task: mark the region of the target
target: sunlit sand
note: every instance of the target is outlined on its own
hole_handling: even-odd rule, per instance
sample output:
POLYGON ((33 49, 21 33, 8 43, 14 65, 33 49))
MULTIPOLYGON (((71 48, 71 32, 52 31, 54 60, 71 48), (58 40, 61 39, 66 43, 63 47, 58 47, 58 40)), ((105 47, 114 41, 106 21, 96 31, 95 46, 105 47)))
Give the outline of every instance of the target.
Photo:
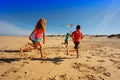
POLYGON ((66 48, 64 44, 62 44, 64 41, 64 36, 52 36, 46 37, 46 44, 43 44, 44 52, 46 58, 42 59, 41 57, 40 59, 39 49, 31 51, 26 51, 23 56, 19 56, 19 49, 25 45, 26 43, 30 42, 28 38, 28 37, 7 36, 0 36, 0 80, 119 80, 120 78, 120 38, 116 37, 112 37, 108 38, 108 36, 84 36, 84 37, 79 46, 79 58, 76 58, 76 51, 70 51, 74 49, 74 45, 71 39, 69 41, 69 48, 68 46, 69 52, 70 50, 69 55, 66 55, 66 48))

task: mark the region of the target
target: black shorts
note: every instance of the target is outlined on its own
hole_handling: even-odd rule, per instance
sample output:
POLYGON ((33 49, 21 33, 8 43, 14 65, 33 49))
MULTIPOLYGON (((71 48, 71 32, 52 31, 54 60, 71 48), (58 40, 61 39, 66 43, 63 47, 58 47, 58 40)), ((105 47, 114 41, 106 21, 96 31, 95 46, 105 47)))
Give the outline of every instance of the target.
POLYGON ((31 40, 34 45, 35 43, 35 41, 33 40, 31 40))
POLYGON ((75 43, 74 49, 78 49, 80 47, 78 47, 80 42, 74 42, 74 45, 75 43))

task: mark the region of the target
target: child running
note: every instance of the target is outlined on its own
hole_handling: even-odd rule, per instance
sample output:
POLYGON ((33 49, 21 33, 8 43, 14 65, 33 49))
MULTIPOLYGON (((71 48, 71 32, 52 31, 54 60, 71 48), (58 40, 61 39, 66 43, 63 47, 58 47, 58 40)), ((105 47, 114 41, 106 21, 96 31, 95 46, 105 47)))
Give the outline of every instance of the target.
POLYGON ((68 56, 68 43, 69 37, 69 33, 67 33, 65 37, 65 43, 64 43, 66 46, 66 50, 68 56))
POLYGON ((67 33, 65 37, 65 39, 66 49, 68 47, 68 43, 69 37, 69 33, 67 33))
POLYGON ((71 36, 73 40, 75 47, 74 45, 74 49, 75 49, 77 54, 77 58, 79 58, 79 53, 78 48, 80 47, 78 47, 81 40, 82 38, 83 40, 82 32, 80 30, 81 26, 80 28, 80 25, 77 25, 76 27, 76 31, 72 32, 72 35, 71 36))
POLYGON ((26 48, 21 48, 20 51, 21 56, 22 55, 24 51, 29 50, 33 50, 37 49, 38 45, 40 48, 40 52, 41 58, 44 58, 43 53, 41 42, 42 36, 43 38, 43 45, 45 42, 45 34, 46 24, 46 20, 43 18, 41 18, 37 23, 34 30, 32 32, 29 37, 29 38, 32 42, 33 44, 28 43, 25 47, 26 48), (29 46, 28 47, 28 45, 29 45, 29 46))
POLYGON ((65 44, 66 46, 66 50, 67 54, 66 54, 67 56, 69 51, 68 50, 68 42, 69 38, 69 34, 68 32, 65 36, 65 42, 61 44, 65 44))

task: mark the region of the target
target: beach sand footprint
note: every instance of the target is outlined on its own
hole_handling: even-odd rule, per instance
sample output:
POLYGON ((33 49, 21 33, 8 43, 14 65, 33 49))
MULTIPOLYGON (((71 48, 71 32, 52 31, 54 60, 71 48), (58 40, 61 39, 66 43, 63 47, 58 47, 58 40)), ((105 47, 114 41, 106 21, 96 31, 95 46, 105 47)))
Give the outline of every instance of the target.
POLYGON ((120 63, 120 61, 119 61, 112 59, 108 59, 115 64, 120 63))
POLYGON ((97 80, 97 78, 93 75, 87 74, 86 76, 87 80, 97 80))
POLYGON ((60 75, 56 75, 48 78, 47 80, 67 80, 67 74, 64 74, 60 75))
POLYGON ((82 63, 76 63, 76 62, 72 64, 72 68, 76 69, 78 72, 83 73, 89 73, 91 71, 88 69, 89 65, 82 63))
MULTIPOLYGON (((91 66, 86 64, 80 63, 75 63, 77 62, 73 63, 72 68, 76 69, 77 70, 83 74, 84 74, 84 76, 85 80, 103 80, 105 79, 101 76, 100 75, 104 75, 108 77, 112 76, 111 75, 111 73, 107 72, 107 69, 103 66, 91 66), (94 75, 99 74, 101 74, 97 76, 94 75), (93 73, 95 74, 90 74, 93 73)), ((80 78, 82 77, 81 75, 80 78)))
POLYGON ((3 77, 8 76, 10 72, 16 73, 17 71, 18 73, 19 68, 17 67, 12 66, 11 68, 6 70, 1 76, 3 77))
POLYGON ((87 56, 88 59, 91 59, 93 57, 87 56))
POLYGON ((10 72, 17 73, 21 68, 25 66, 25 64, 29 64, 25 62, 21 62, 20 64, 16 64, 16 63, 11 64, 11 66, 2 74, 0 75, 3 77, 8 76, 10 72))
POLYGON ((108 72, 104 72, 103 75, 106 75, 104 76, 110 77, 111 75, 112 74, 108 72))
POLYGON ((97 62, 105 62, 105 60, 97 60, 97 62))
POLYGON ((91 66, 93 67, 89 67, 87 68, 95 72, 96 73, 102 73, 106 71, 106 68, 102 66, 91 66))
POLYGON ((120 69, 120 64, 118 64, 117 67, 117 69, 120 69))
POLYGON ((82 80, 86 78, 84 76, 84 78, 79 76, 75 76, 66 74, 60 74, 58 75, 52 76, 47 79, 48 80, 81 80, 82 78, 82 80))
POLYGON ((2 74, 0 75, 3 77, 8 76, 9 71, 6 71, 2 74))
POLYGON ((11 72, 15 73, 18 72, 19 68, 20 67, 15 66, 11 68, 10 71, 11 72))

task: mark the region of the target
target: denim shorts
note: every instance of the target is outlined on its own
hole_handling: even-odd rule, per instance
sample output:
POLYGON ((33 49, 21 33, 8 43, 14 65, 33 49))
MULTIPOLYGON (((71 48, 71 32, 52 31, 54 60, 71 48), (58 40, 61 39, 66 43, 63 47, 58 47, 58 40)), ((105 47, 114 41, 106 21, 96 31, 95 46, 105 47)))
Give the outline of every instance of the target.
POLYGON ((34 41, 36 42, 40 42, 40 40, 42 39, 38 38, 34 41))
POLYGON ((34 45, 35 43, 36 42, 40 42, 42 40, 39 38, 35 40, 31 40, 34 45))

